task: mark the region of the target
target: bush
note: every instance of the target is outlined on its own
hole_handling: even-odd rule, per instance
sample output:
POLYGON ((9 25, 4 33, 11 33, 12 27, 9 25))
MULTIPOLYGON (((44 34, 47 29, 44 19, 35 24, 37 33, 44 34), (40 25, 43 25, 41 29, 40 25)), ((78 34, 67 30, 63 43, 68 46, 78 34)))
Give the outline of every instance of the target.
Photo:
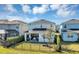
POLYGON ((61 42, 60 35, 58 35, 57 38, 57 47, 56 51, 61 52, 61 42))
MULTIPOLYGON (((55 38, 54 43, 57 44, 57 35, 55 35, 55 36, 54 40, 55 38)), ((62 44, 63 40, 60 34, 59 37, 62 44)))
POLYGON ((11 38, 8 38, 7 41, 14 44, 24 41, 24 36, 22 36, 24 35, 15 37, 11 38))
POLYGON ((54 42, 56 45, 57 43, 57 35, 55 35, 54 42))

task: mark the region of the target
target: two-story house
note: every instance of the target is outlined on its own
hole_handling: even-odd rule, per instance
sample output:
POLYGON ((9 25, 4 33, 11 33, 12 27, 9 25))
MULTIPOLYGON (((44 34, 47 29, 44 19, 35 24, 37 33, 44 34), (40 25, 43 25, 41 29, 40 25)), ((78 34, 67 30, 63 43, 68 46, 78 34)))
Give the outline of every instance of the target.
POLYGON ((79 20, 75 19, 71 19, 71 20, 65 22, 60 25, 60 32, 64 41, 77 41, 79 36, 79 20))
POLYGON ((8 21, 10 20, 6 20, 2 19, 4 20, 0 20, 0 30, 4 30, 8 32, 8 36, 14 36, 23 35, 24 33, 27 29, 27 23, 26 23, 22 21, 16 20, 8 21))
MULTIPOLYGON (((43 36, 47 29, 51 28, 52 29, 55 31, 56 30, 55 26, 56 28, 56 24, 53 22, 42 19, 40 20, 39 20, 32 22, 28 24, 28 31, 26 32, 27 36, 25 34, 25 41, 28 37, 32 39, 30 40, 34 40, 36 37, 36 41, 41 42, 48 42, 48 39, 44 39, 43 36), (28 32, 28 33, 27 34, 27 32, 28 32), (31 35, 28 35, 29 34, 31 35), (27 38, 26 39, 26 37, 27 37, 27 38)), ((54 36, 52 40, 51 38, 51 42, 55 41, 54 40, 54 36)))

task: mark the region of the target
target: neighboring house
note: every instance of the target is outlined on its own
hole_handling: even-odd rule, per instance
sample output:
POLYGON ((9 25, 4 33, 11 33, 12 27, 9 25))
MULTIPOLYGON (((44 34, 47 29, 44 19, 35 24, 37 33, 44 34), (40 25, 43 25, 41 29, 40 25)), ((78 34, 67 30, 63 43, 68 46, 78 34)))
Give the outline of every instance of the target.
MULTIPOLYGON (((53 29, 55 32, 56 28, 55 27, 56 27, 56 24, 54 22, 50 22, 50 21, 44 20, 45 19, 37 20, 37 21, 35 21, 28 24, 28 31, 25 33, 25 41, 29 40, 34 41, 34 40, 38 42, 48 42, 48 39, 44 39, 44 37, 43 36, 47 29, 51 28, 51 29, 53 29), (31 38, 29 39, 29 38, 31 38), (36 40, 35 40, 36 39, 36 40)), ((53 42, 54 41, 54 37, 51 38, 51 42, 53 42)))
POLYGON ((73 19, 70 20, 65 22, 60 25, 60 32, 64 41, 78 41, 79 37, 79 20, 73 19))
POLYGON ((9 38, 10 36, 14 36, 23 35, 24 33, 27 29, 27 23, 17 20, 11 20, 13 21, 6 20, 2 19, 4 20, 0 20, 0 30, 4 30, 8 32, 7 36, 8 34, 9 38))

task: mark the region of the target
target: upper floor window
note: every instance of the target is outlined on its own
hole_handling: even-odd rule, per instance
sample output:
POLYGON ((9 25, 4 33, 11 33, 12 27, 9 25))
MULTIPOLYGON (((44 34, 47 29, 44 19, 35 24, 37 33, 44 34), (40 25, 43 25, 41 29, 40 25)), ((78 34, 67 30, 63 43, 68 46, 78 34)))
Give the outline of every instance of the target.
POLYGON ((52 27, 52 24, 49 26, 52 27))
POLYGON ((31 25, 30 23, 29 25, 31 25))
POLYGON ((17 30, 19 27, 20 26, 16 26, 17 30))
POLYGON ((40 27, 42 28, 42 23, 40 27))
POLYGON ((64 28, 67 28, 66 24, 65 23, 64 28))

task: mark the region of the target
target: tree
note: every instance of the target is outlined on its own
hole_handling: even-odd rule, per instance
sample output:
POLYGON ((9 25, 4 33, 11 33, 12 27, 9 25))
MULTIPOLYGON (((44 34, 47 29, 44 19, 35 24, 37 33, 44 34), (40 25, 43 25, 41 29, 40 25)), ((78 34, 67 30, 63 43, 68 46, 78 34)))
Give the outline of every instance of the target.
POLYGON ((43 37, 48 39, 48 41, 47 46, 50 47, 50 45, 48 43, 51 43, 51 39, 55 32, 52 28, 50 28, 46 30, 43 36, 43 37))

